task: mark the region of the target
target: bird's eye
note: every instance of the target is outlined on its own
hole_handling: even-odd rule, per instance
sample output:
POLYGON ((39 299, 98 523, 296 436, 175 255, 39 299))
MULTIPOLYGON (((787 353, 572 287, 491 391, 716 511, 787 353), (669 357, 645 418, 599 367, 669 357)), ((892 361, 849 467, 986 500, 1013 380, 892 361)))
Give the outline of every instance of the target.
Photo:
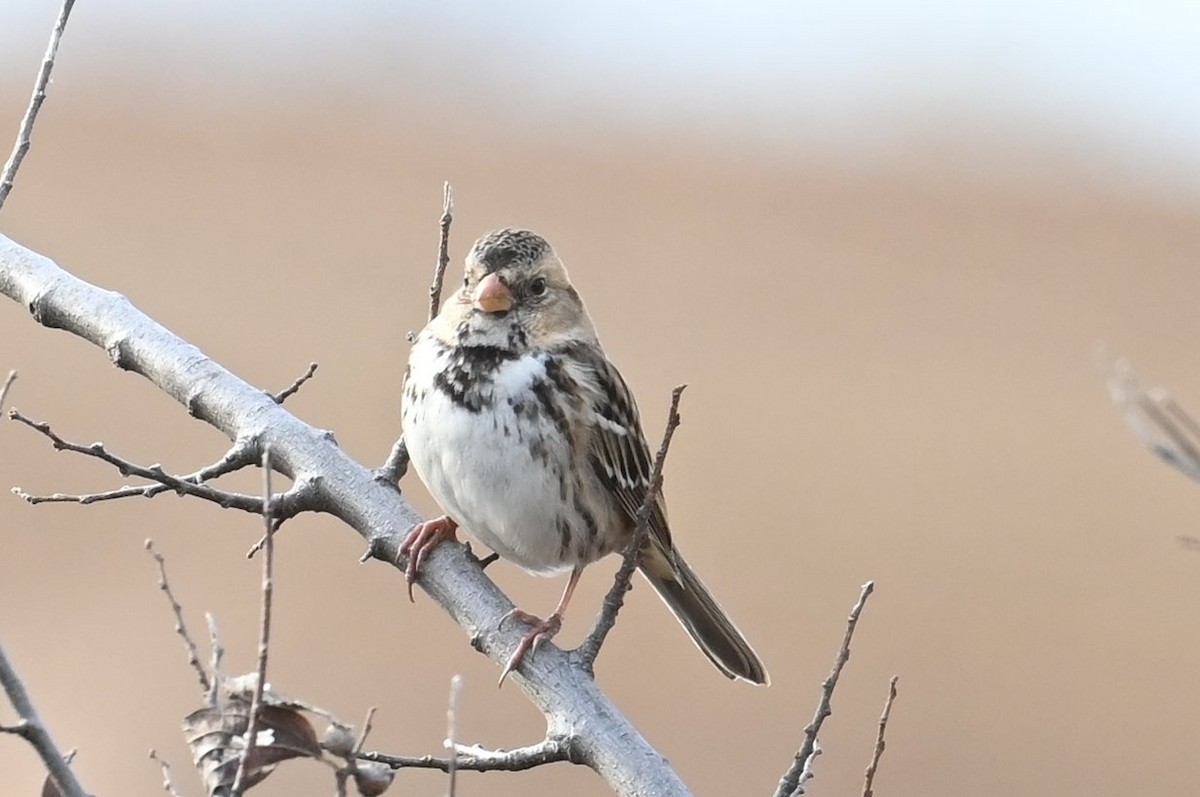
POLYGON ((535 297, 542 297, 546 292, 547 288, 547 284, 545 279, 541 277, 537 277, 530 283, 529 290, 531 295, 535 297))
POLYGON ((469 284, 470 280, 469 275, 465 276, 464 275, 463 286, 465 288, 469 286, 469 284))

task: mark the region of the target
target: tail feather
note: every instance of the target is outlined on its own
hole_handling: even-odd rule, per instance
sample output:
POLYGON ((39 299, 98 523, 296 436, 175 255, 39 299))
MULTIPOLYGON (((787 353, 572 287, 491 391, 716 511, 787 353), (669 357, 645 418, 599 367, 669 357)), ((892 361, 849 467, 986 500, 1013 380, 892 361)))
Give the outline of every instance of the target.
POLYGON ((641 571, 688 633, 693 641, 718 669, 731 679, 740 679, 756 684, 769 685, 769 676, 761 660, 749 643, 680 554, 676 550, 671 563, 652 554, 642 561, 641 571))

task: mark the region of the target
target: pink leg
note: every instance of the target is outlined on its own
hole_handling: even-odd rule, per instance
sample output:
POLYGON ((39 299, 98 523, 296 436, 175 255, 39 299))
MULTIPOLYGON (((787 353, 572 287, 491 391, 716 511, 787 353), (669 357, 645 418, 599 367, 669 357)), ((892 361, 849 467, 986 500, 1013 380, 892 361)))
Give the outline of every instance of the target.
POLYGON ((530 630, 518 645, 503 669, 498 684, 502 685, 508 674, 520 667, 526 655, 534 653, 542 642, 550 639, 561 629, 562 619, 582 572, 582 567, 576 567, 572 571, 563 593, 553 613, 543 620, 518 608, 513 609, 501 618, 501 625, 507 620, 514 617, 532 626, 530 630))
POLYGON ((457 523, 447 515, 419 523, 413 527, 400 547, 400 553, 409 555, 405 572, 409 600, 414 602, 413 585, 419 575, 422 563, 427 552, 445 540, 456 540, 457 523))

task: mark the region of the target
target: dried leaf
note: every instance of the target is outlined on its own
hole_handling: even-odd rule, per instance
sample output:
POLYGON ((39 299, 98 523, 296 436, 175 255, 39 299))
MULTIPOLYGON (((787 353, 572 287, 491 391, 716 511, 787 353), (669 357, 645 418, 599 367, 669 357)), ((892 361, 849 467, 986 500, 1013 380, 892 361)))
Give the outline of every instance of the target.
POLYGON ((52 779, 48 774, 43 784, 41 792, 41 797, 62 797, 61 793, 52 779))
MULTIPOLYGON (((245 736, 249 723, 250 701, 234 696, 220 706, 201 709, 190 714, 183 722, 183 729, 193 757, 193 762, 201 776, 208 794, 212 795, 232 785, 240 759, 246 746, 245 736)), ((272 705, 262 705, 260 712, 256 745, 247 762, 246 787, 250 787, 263 780, 279 762, 289 759, 305 757, 320 759, 322 752, 314 728, 304 715, 290 708, 272 705)))

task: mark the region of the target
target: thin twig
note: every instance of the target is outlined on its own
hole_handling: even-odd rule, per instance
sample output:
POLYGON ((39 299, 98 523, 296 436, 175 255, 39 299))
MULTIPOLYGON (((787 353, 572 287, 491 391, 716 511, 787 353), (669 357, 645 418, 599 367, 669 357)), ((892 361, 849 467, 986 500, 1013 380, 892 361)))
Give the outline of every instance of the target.
MULTIPOLYGON (((124 476, 138 476, 164 485, 180 494, 187 494, 217 503, 225 508, 234 508, 257 514, 261 514, 263 506, 261 497, 230 492, 191 482, 165 472, 161 465, 142 466, 109 452, 103 444, 98 442, 86 446, 68 441, 56 434, 47 423, 34 421, 24 416, 15 409, 10 409, 7 416, 33 429, 48 438, 56 450, 63 450, 97 458, 115 467, 124 476)), ((13 488, 13 492, 28 502, 35 504, 46 501, 67 500, 66 496, 59 494, 50 497, 32 495, 19 488, 13 488)))
POLYGON ((457 747, 456 754, 452 765, 451 759, 431 756, 400 756, 371 752, 358 754, 360 760, 384 763, 394 769, 409 768, 435 769, 449 773, 451 766, 460 771, 523 771, 547 764, 559 762, 586 763, 575 754, 567 741, 557 738, 548 738, 537 744, 511 750, 491 750, 474 745, 457 747))
POLYGON ((221 669, 224 653, 224 649, 221 643, 215 617, 210 613, 206 612, 205 616, 210 638, 210 656, 211 684, 206 700, 208 706, 215 706, 219 695, 219 686, 222 680, 221 669))
POLYGON ((272 394, 273 400, 278 404, 282 404, 290 397, 299 391, 304 384, 313 377, 318 367, 317 362, 311 362, 306 372, 298 378, 288 387, 276 394, 272 394))
POLYGON ((458 757, 456 735, 456 719, 462 684, 462 675, 456 674, 451 678, 447 712, 447 735, 444 745, 450 751, 449 760, 447 797, 456 797, 457 763, 458 757))
POLYGON ((271 475, 272 471, 270 444, 264 444, 262 459, 263 483, 263 514, 265 537, 261 592, 261 611, 257 660, 257 676, 252 697, 245 745, 231 789, 231 797, 241 797, 245 786, 245 779, 249 772, 248 763, 255 749, 266 680, 270 637, 273 587, 273 563, 274 555, 271 475))
POLYGON ((584 641, 573 654, 581 665, 589 672, 593 672, 594 662, 623 605, 625 595, 631 588, 631 580, 638 563, 639 554, 648 531, 650 516, 661 492, 665 461, 673 435, 681 420, 678 409, 682 393, 687 385, 679 385, 673 389, 668 417, 661 444, 656 455, 645 495, 636 515, 634 532, 623 552, 623 561, 615 576, 614 581, 604 599, 600 613, 592 629, 584 641))
POLYGON ((40 718, 23 683, 10 662, 1 645, 0 647, 0 684, 4 689, 19 718, 18 722, 11 726, 0 726, 0 732, 12 733, 25 739, 37 752, 51 779, 63 797, 87 797, 87 793, 82 787, 40 718))
POLYGON ((831 671, 822 684, 822 692, 818 707, 810 723, 804 730, 804 740, 791 765, 778 784, 774 797, 789 797, 803 793, 803 783, 806 777, 811 777, 811 769, 807 762, 815 753, 819 731, 823 722, 832 712, 830 705, 832 696, 843 668, 850 656, 850 644, 860 615, 868 598, 874 590, 874 581, 868 581, 862 587, 860 595, 849 615, 845 634, 831 671), (809 774, 804 775, 806 768, 809 774))
POLYGON ((353 752, 356 757, 360 753, 371 730, 373 718, 377 710, 377 706, 371 706, 368 710, 365 717, 361 731, 356 741, 353 752))
POLYGON ((16 175, 26 154, 30 148, 32 132, 37 116, 46 97, 46 91, 55 62, 60 42, 75 0, 64 0, 55 24, 33 88, 29 104, 21 122, 14 147, 0 177, 0 208, 2 208, 14 184, 16 175))
POLYGON ((184 620, 182 607, 176 598, 170 585, 166 570, 165 559, 154 547, 152 540, 148 538, 144 544, 146 549, 154 559, 157 564, 159 574, 158 585, 167 598, 176 620, 175 631, 183 640, 187 649, 188 657, 188 662, 196 672, 203 691, 207 694, 212 686, 207 673, 199 659, 198 647, 188 631, 184 620))
MULTIPOLYGON (((70 502, 85 505, 97 502, 134 497, 152 498, 163 493, 176 491, 170 486, 160 482, 147 485, 128 485, 108 491, 88 494, 72 494, 56 493, 48 495, 30 495, 22 491, 13 491, 31 504, 61 502, 70 502)), ((239 440, 218 460, 193 473, 176 477, 179 481, 197 485, 257 463, 257 443, 253 440, 239 440)))
POLYGON ((432 321, 437 316, 440 306, 444 277, 449 262, 448 243, 450 228, 453 218, 453 197, 451 185, 448 181, 444 183, 443 198, 443 210, 440 219, 440 235, 438 257, 435 268, 434 280, 430 288, 429 320, 432 321))
POLYGON ((877 736, 873 754, 870 762, 865 771, 865 779, 862 797, 873 797, 873 782, 879 762, 885 748, 885 733, 892 705, 897 695, 897 686, 898 676, 893 676, 890 681, 889 692, 879 722, 877 736))
POLYGON ((173 797, 182 797, 182 795, 174 788, 170 772, 170 764, 164 759, 160 758, 154 749, 149 749, 149 758, 158 763, 162 772, 163 782, 163 789, 173 797))
POLYGON ((1098 355, 1100 365, 1111 399, 1132 431, 1154 454, 1195 480, 1200 480, 1200 425, 1162 388, 1145 389, 1138 382, 1127 360, 1112 355, 1102 348, 1098 355))
MULTIPOLYGON (((122 488, 104 493, 77 495, 58 493, 47 495, 33 495, 18 487, 12 488, 12 492, 30 504, 53 502, 75 502, 83 504, 138 495, 150 497, 167 490, 213 502, 226 509, 230 508, 261 515, 264 507, 262 497, 223 490, 204 484, 205 480, 237 470, 257 461, 257 440, 239 440, 220 460, 193 474, 179 477, 168 473, 158 464, 143 466, 110 452, 102 442, 83 445, 66 440, 53 431, 48 423, 32 421, 14 408, 7 412, 8 417, 33 429, 48 438, 56 450, 63 450, 96 458, 113 466, 124 476, 135 476, 153 481, 152 485, 122 488)), ((272 515, 275 531, 286 520, 317 505, 318 498, 317 481, 313 479, 298 479, 289 489, 272 499, 272 515)), ((256 545, 250 555, 257 551, 256 545)))
POLYGON ((0 411, 2 411, 8 393, 17 376, 16 370, 10 370, 2 385, 0 385, 0 411))

